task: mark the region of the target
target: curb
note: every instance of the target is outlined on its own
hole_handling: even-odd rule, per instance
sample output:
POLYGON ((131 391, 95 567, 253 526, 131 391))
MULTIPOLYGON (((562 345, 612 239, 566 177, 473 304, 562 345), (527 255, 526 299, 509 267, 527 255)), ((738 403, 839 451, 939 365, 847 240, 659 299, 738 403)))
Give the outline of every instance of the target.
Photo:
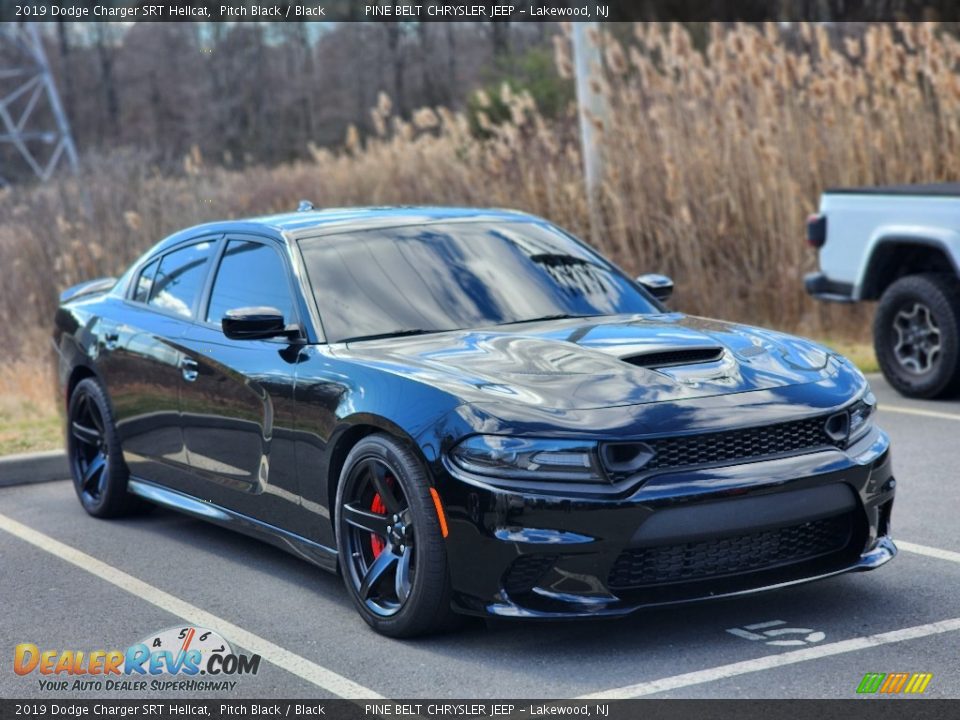
POLYGON ((65 453, 62 449, 44 452, 19 454, 0 457, 0 487, 67 479, 71 476, 65 453))

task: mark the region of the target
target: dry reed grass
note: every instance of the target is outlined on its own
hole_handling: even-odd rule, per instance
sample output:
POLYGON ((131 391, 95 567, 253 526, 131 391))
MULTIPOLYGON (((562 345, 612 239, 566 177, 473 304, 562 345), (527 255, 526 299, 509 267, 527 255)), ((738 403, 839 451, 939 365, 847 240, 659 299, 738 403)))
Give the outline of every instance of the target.
POLYGON ((55 407, 56 385, 49 363, 20 360, 0 363, 0 455, 21 452, 54 449, 62 445, 62 430, 59 416, 55 407))
MULTIPOLYGON (((606 163, 598 231, 591 237, 574 111, 555 121, 546 121, 527 94, 502 90, 512 120, 494 126, 482 112, 476 118, 485 131, 479 138, 464 115, 441 108, 424 108, 405 121, 395 115, 385 95, 372 112, 376 135, 364 139, 352 128, 339 151, 310 147, 310 161, 231 173, 205 164, 200 150, 190 154, 177 176, 160 176, 129 151, 91 159, 82 178, 44 187, 6 190, 0 194, 0 307, 6 320, 0 331, 4 355, 31 355, 47 335, 58 289, 87 278, 119 273, 136 255, 168 233, 195 222, 289 209, 303 196, 322 206, 394 203, 424 203, 514 207, 543 215, 589 240, 631 272, 663 270, 678 280, 677 308, 833 337, 863 335, 868 309, 825 308, 804 296, 800 277, 815 261, 801 240, 804 220, 824 186, 955 179, 960 177, 960 42, 923 24, 872 24, 862 37, 830 38, 823 26, 802 25, 789 39, 779 25, 721 27, 717 23, 704 52, 697 51, 681 25, 637 24, 627 42, 603 35, 606 72, 595 80, 608 98, 609 112, 599 123, 606 163), (80 188, 89 194, 89 214, 84 214, 80 188)), ((568 40, 557 39, 558 68, 569 69, 568 40)))

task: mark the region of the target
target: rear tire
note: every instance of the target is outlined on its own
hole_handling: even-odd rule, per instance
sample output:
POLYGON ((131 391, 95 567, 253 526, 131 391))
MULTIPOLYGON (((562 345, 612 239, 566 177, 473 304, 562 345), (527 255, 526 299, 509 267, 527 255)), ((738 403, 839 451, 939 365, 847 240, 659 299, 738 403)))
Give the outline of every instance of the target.
POLYGON ((917 398, 935 398, 955 394, 960 388, 960 282, 955 276, 944 274, 919 274, 900 278, 885 291, 880 301, 874 324, 874 344, 879 365, 885 377, 896 390, 905 396, 917 398))
POLYGON ((398 638, 430 634, 449 629, 456 624, 457 617, 451 608, 451 588, 445 543, 431 493, 427 471, 411 449, 386 434, 374 434, 364 438, 352 449, 345 461, 338 486, 336 522, 340 569, 348 592, 363 619, 378 633, 398 638))
POLYGON ((92 516, 100 518, 121 517, 142 506, 140 502, 127 493, 128 470, 123 460, 121 445, 106 392, 96 379, 86 378, 78 383, 71 396, 67 414, 67 453, 76 493, 84 510, 92 516))

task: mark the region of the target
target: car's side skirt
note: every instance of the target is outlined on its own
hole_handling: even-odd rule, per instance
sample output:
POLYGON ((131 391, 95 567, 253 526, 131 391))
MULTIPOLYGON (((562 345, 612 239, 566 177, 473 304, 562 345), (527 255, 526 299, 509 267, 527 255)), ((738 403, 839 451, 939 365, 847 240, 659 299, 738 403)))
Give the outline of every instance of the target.
POLYGON ((328 571, 337 572, 338 556, 336 550, 307 539, 299 535, 214 504, 142 479, 131 477, 128 482, 128 492, 156 504, 202 519, 207 520, 227 528, 270 543, 328 571))

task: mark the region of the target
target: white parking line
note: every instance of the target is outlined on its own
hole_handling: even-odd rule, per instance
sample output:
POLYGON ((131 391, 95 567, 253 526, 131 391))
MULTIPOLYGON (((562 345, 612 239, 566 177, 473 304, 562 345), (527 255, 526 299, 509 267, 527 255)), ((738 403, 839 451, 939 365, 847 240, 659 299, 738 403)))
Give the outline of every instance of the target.
POLYGON ((752 673, 768 670, 793 664, 904 641, 960 630, 960 617, 888 632, 801 649, 640 683, 581 696, 579 700, 607 700, 635 698, 752 673))
POLYGON ((960 563, 960 553, 952 551, 918 544, 897 539, 896 542, 898 549, 913 553, 944 560, 960 563))
POLYGON ((950 413, 932 410, 880 403, 879 408, 879 412, 890 412, 928 417, 951 420, 956 421, 960 421, 960 414, 950 413))
POLYGON ((380 699, 379 694, 280 646, 149 584, 87 554, 31 528, 0 513, 0 529, 23 540, 152 604, 195 625, 214 629, 222 633, 227 639, 260 656, 265 660, 323 689, 346 699, 380 699))

